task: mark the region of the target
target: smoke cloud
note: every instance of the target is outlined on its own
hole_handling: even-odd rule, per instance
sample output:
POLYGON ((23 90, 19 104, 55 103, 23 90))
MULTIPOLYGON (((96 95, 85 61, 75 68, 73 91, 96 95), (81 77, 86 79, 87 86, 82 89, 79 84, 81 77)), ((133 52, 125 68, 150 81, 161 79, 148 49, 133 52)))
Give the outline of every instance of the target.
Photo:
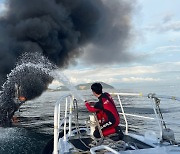
POLYGON ((5 15, 0 18, 0 85, 6 80, 6 74, 10 73, 10 70, 14 67, 18 57, 25 52, 40 52, 51 61, 60 67, 67 67, 70 63, 74 63, 76 58, 80 56, 84 52, 84 57, 87 62, 92 63, 102 63, 122 61, 127 61, 131 59, 125 51, 131 40, 131 29, 130 20, 133 9, 132 4, 126 0, 65 0, 7 0, 7 11, 5 15))
POLYGON ((101 25, 99 26, 101 27, 96 34, 93 39, 85 48, 86 51, 83 57, 88 64, 100 64, 107 65, 115 63, 126 63, 131 61, 134 60, 135 56, 127 52, 128 47, 132 46, 134 37, 133 34, 131 24, 131 17, 132 17, 134 3, 126 1, 118 1, 114 0, 110 1, 108 0, 104 0, 103 3, 105 7, 103 11, 103 17, 99 21, 101 25))
POLYGON ((49 73, 57 67, 66 67, 71 63, 75 63, 77 57, 84 54, 84 60, 88 63, 98 64, 100 63, 107 64, 117 62, 122 62, 131 60, 131 56, 129 56, 126 50, 132 40, 130 19, 133 9, 132 4, 125 0, 7 0, 7 11, 0 19, 0 86, 3 82, 2 91, 0 94, 0 125, 7 125, 11 123, 11 119, 14 113, 20 106, 15 99, 16 84, 20 90, 20 95, 25 96, 26 100, 32 99, 42 94, 43 91, 47 89, 48 84, 54 79, 49 73), (9 74, 7 80, 6 79, 6 74, 9 74))

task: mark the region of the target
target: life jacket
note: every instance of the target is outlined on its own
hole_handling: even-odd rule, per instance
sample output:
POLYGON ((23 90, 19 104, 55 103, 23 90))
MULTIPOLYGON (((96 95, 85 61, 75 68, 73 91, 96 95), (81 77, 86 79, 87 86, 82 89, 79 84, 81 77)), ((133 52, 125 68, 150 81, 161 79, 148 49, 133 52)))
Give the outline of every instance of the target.
POLYGON ((102 93, 100 97, 98 98, 99 100, 94 106, 94 107, 89 104, 88 102, 85 104, 87 108, 90 112, 95 112, 100 125, 102 130, 103 136, 108 136, 108 135, 116 133, 116 127, 119 125, 120 121, 119 113, 118 112, 114 102, 110 94, 106 93, 102 93), (109 123, 112 123, 107 127, 102 127, 109 123))
MULTIPOLYGON (((109 121, 113 123, 114 126, 118 126, 118 125, 120 121, 119 113, 118 112, 114 102, 111 96, 109 95, 111 94, 106 93, 102 93, 102 94, 99 98, 99 102, 97 103, 102 103, 102 106, 100 105, 101 109, 99 109, 96 113, 97 117, 99 121, 100 125, 104 125, 102 124, 105 123, 109 121)), ((97 105, 95 105, 95 107, 96 109, 96 106, 99 106, 97 105)))

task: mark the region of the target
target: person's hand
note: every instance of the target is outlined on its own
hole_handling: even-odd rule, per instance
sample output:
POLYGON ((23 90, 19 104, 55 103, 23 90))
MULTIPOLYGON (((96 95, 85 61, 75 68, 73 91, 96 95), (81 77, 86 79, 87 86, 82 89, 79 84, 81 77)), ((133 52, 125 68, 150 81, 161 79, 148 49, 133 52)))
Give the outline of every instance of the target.
POLYGON ((89 102, 89 104, 90 106, 94 106, 95 104, 95 102, 89 102))
POLYGON ((11 120, 12 120, 12 123, 18 123, 19 121, 18 117, 15 115, 14 114, 11 120))
POLYGON ((94 106, 95 104, 95 102, 91 102, 85 101, 85 105, 87 102, 90 106, 94 106))

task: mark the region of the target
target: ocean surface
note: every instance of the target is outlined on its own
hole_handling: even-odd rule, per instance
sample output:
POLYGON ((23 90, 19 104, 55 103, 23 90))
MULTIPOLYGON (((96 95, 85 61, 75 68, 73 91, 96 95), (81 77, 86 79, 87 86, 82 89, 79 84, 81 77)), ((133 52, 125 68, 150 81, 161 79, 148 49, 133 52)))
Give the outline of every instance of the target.
MULTIPOLYGON (((53 114, 55 102, 64 94, 70 92, 54 91, 45 91, 40 97, 33 100, 29 101, 22 105, 19 111, 14 115, 17 117, 12 127, 8 128, 0 128, 0 154, 40 154, 47 143, 53 136, 53 114)), ((166 122, 167 127, 172 129, 174 131, 176 140, 180 142, 180 102, 172 100, 161 99, 161 103, 160 104, 164 119, 168 122, 166 122)), ((140 115, 142 116, 155 117, 153 113, 151 100, 146 97, 135 97, 122 97, 122 101, 124 106, 125 113, 140 115)), ((180 91, 178 85, 168 86, 164 86, 142 87, 130 87, 123 88, 119 90, 113 90, 113 92, 142 92, 144 96, 145 96, 149 93, 155 93, 161 95, 175 96, 179 97, 180 91)), ((129 130, 134 131, 140 134, 144 134, 148 130, 153 130, 158 134, 159 133, 156 121, 144 119, 139 119, 135 117, 129 117, 128 115, 127 119, 129 123, 129 130)), ((78 99, 78 105, 80 122, 84 123, 84 119, 88 118, 88 113, 84 106, 84 103, 78 99)), ((78 91, 86 100, 93 101, 98 100, 92 95, 90 91, 78 91)), ((114 97, 114 99, 117 104, 119 112, 121 111, 117 102, 117 97, 114 97)), ((123 117, 121 115, 121 123, 123 128, 124 122, 123 117)), ((108 89, 103 91, 112 92, 108 89)))

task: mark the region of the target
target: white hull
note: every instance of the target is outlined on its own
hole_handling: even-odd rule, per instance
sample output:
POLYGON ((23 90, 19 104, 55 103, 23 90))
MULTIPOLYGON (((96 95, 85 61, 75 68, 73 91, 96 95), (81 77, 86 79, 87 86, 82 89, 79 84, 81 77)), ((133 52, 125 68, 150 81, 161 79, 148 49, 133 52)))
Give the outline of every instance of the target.
MULTIPOLYGON (((130 154, 180 154, 180 145, 173 139, 173 135, 171 130, 165 131, 166 135, 162 135, 164 130, 163 128, 164 122, 162 117, 162 119, 158 117, 159 115, 158 110, 157 110, 159 106, 153 106, 154 111, 157 119, 157 124, 160 130, 160 137, 154 132, 149 132, 145 133, 145 136, 139 135, 134 132, 129 132, 127 120, 124 111, 120 97, 121 94, 117 93, 118 98, 124 119, 125 123, 125 128, 123 141, 117 139, 118 134, 111 135, 107 137, 105 137, 101 140, 97 140, 92 137, 92 129, 93 127, 91 123, 90 126, 85 125, 79 128, 78 120, 74 114, 75 109, 73 109, 74 104, 73 99, 75 98, 71 95, 67 95, 61 98, 57 102, 55 107, 54 120, 54 154, 73 153, 87 152, 93 154, 97 152, 97 151, 101 151, 101 153, 130 154), (63 117, 62 115, 61 106, 61 102, 65 100, 65 111, 63 117), (75 118, 76 126, 72 125, 73 118, 75 118), (61 130, 64 133, 59 134, 61 130), (163 138, 168 138, 166 139, 163 138)), ((155 104, 158 99, 150 94, 150 98, 155 100, 155 104)), ((148 117, 139 116, 139 118, 147 118, 148 117)), ((137 94, 133 94, 130 96, 137 96, 137 94)), ((130 95, 126 93, 125 96, 130 95)))

